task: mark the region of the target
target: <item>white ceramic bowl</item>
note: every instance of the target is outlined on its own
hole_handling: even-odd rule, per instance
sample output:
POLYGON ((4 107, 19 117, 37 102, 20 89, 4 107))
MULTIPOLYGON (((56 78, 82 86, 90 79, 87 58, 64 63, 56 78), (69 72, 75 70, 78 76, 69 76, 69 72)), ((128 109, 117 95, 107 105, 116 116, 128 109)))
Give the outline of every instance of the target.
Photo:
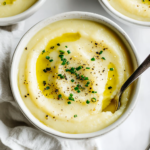
POLYGON ((9 17, 1 18, 0 19, 0 26, 6 26, 10 25, 15 24, 23 20, 24 20, 32 15, 37 11, 38 11, 39 8, 43 5, 46 0, 38 0, 35 4, 25 11, 17 15, 9 17))
POLYGON ((150 27, 150 22, 143 21, 139 21, 128 17, 122 14, 113 8, 108 1, 109 0, 98 0, 99 2, 106 11, 113 17, 119 21, 130 26, 143 27, 150 27))
POLYGON ((18 104, 20 109, 27 119, 37 128, 48 134, 56 135, 61 137, 68 138, 79 139, 95 137, 106 133, 117 127, 119 125, 127 118, 132 111, 137 101, 137 97, 139 90, 140 80, 138 79, 135 83, 135 87, 132 92, 134 92, 132 94, 131 101, 129 101, 127 108, 121 117, 115 122, 109 126, 99 131, 91 133, 81 134, 69 134, 60 132, 48 127, 43 124, 32 115, 24 103, 21 97, 18 86, 18 68, 21 56, 24 50, 24 48, 34 35, 39 31, 48 25, 52 23, 60 20, 69 19, 82 19, 94 21, 105 25, 114 31, 123 41, 127 47, 127 48, 132 59, 134 66, 134 70, 139 65, 139 61, 138 59, 136 50, 131 40, 125 32, 116 24, 110 20, 104 17, 97 14, 85 12, 65 12, 67 13, 60 14, 53 17, 51 17, 40 22, 30 29, 23 37, 19 43, 14 54, 12 61, 10 76, 10 83, 12 91, 13 94, 15 99, 18 104))

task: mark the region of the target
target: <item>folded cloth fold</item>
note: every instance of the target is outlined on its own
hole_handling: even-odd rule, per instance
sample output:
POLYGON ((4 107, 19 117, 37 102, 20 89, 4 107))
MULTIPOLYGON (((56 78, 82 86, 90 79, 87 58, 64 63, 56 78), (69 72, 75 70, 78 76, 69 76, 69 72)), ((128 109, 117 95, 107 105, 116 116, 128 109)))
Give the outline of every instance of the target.
POLYGON ((9 74, 12 55, 14 51, 14 48, 19 40, 23 34, 24 26, 24 22, 19 23, 19 24, 6 27, 0 27, 0 150, 11 150, 9 149, 18 150, 98 150, 102 149, 99 146, 97 139, 77 140, 69 140, 53 136, 47 135, 36 129, 30 124, 22 114, 18 108, 18 106, 13 97, 11 91, 9 83, 9 74))

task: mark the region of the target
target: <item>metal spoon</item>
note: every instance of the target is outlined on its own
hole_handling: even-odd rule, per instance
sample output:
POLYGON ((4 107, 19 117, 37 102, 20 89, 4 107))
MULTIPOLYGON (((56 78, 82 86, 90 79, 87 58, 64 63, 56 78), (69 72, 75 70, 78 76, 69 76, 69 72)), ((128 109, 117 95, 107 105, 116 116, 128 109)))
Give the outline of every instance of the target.
POLYGON ((146 70, 150 67, 150 53, 148 56, 144 61, 135 71, 127 80, 123 85, 120 90, 116 97, 115 98, 116 102, 117 100, 117 105, 116 110, 120 110, 119 109, 121 105, 121 97, 123 93, 130 84, 134 81, 146 70))

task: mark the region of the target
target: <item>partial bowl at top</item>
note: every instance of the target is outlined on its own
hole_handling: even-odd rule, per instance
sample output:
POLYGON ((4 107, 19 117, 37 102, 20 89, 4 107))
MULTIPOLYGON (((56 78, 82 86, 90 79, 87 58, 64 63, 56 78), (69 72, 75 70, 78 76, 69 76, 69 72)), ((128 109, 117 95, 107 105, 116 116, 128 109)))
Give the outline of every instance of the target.
POLYGON ((100 15, 86 12, 67 12, 46 19, 40 22, 30 29, 23 37, 19 43, 14 54, 11 67, 10 78, 11 89, 15 99, 26 118, 36 127, 46 133, 66 138, 78 139, 95 137, 106 133, 117 127, 119 125, 127 118, 132 111, 137 101, 140 80, 139 79, 130 87, 126 91, 121 102, 121 108, 112 114, 111 109, 113 104, 110 98, 113 98, 124 82, 138 66, 139 62, 136 50, 131 40, 125 32, 116 24, 110 20, 100 15))
POLYGON ((27 0, 23 1, 19 0, 15 1, 17 0, 0 0, 0 26, 6 26, 10 25, 15 24, 23 20, 24 20, 32 15, 43 5, 46 0, 27 0))
POLYGON ((104 9, 113 17, 119 21, 130 26, 143 27, 150 27, 150 1, 148 0, 142 1, 144 0, 98 0, 104 9))

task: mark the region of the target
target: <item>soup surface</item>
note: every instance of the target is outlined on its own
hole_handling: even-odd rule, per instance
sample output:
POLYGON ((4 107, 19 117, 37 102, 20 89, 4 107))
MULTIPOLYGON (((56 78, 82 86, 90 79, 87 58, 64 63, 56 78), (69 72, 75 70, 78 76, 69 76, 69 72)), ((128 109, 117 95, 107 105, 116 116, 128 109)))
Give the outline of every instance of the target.
POLYGON ((83 20, 63 20, 51 24, 40 31, 33 37, 25 48, 20 62, 18 77, 18 84, 21 96, 25 104, 32 114, 41 122, 47 126, 61 132, 78 134, 76 133, 87 133, 97 131, 111 124, 120 117, 126 107, 130 95, 131 87, 128 88, 123 95, 122 100, 121 107, 118 111, 114 111, 115 106, 112 100, 114 98, 121 86, 133 71, 133 66, 126 48, 120 38, 110 29, 103 25, 95 22, 83 20))
POLYGON ((148 0, 108 0, 108 1, 111 5, 115 9, 124 15, 129 17, 133 19, 135 19, 141 21, 148 21, 149 23, 150 19, 150 1, 148 0))
POLYGON ((37 2, 37 0, 0 0, 0 18, 3 18, 17 15, 25 11, 31 7, 31 6, 37 2))

